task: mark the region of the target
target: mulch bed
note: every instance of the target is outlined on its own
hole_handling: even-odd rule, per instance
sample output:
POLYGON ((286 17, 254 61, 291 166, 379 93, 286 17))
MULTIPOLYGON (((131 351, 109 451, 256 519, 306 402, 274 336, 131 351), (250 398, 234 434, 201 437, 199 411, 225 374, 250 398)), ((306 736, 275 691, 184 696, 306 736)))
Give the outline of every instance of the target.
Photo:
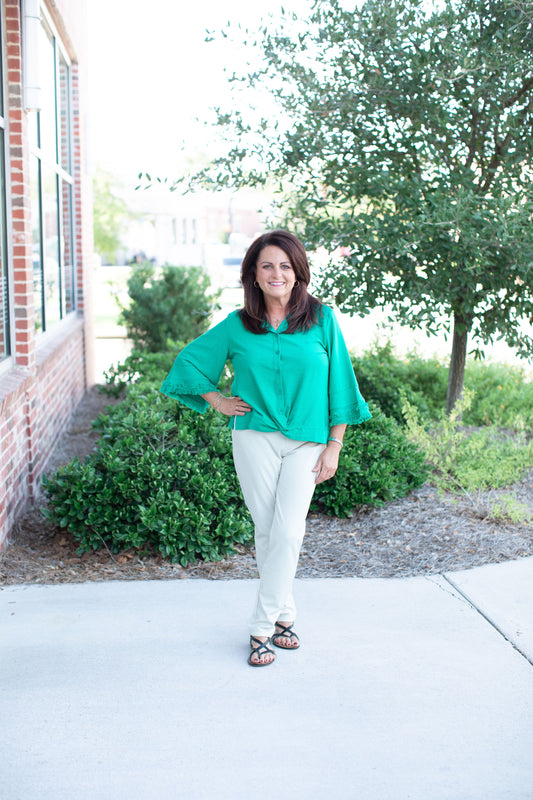
MULTIPOLYGON (((511 492, 533 512, 533 469, 513 486, 472 496, 439 495, 436 489, 427 484, 408 496, 380 507, 361 507, 348 519, 339 519, 320 514, 310 514, 297 575, 302 578, 337 577, 401 577, 446 572, 533 555, 533 525, 504 522, 490 518, 491 501, 511 492)), ((257 576, 253 550, 238 545, 235 555, 218 562, 201 562, 186 568, 170 564, 160 556, 141 557, 135 550, 115 555, 104 550, 79 556, 72 535, 49 524, 35 506, 16 523, 10 547, 0 556, 0 583, 7 585, 30 583, 52 584, 91 581, 189 578, 230 579, 252 578, 257 576)), ((50 472, 76 455, 82 459, 94 449, 98 435, 91 429, 91 422, 112 400, 94 387, 84 397, 69 427, 54 451, 48 468, 50 472)))

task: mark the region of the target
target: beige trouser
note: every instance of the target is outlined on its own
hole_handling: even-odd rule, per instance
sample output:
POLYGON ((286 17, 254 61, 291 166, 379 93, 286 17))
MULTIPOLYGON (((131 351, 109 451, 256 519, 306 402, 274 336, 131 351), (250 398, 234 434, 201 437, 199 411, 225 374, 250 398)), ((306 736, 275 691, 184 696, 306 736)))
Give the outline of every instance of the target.
POLYGON ((292 589, 305 529, 305 522, 315 486, 315 474, 312 470, 324 448, 323 444, 292 440, 278 432, 262 432, 251 430, 233 430, 233 458, 246 505, 250 511, 255 527, 256 560, 260 577, 257 600, 250 624, 250 634, 257 636, 272 636, 276 621, 294 621, 296 613, 292 589))

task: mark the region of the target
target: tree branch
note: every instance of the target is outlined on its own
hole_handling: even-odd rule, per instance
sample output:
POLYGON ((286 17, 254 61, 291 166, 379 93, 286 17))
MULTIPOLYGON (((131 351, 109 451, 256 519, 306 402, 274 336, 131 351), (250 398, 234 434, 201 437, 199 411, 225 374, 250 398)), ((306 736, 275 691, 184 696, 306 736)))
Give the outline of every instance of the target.
MULTIPOLYGON (((497 170, 513 138, 513 129, 509 129, 503 141, 498 141, 498 123, 497 121, 494 136, 494 152, 488 165, 485 179, 481 182, 480 189, 480 193, 486 193, 494 179, 497 170)), ((533 98, 531 98, 526 106, 523 107, 518 115, 518 120, 520 118, 525 119, 528 113, 533 107, 533 98)))
POLYGON ((464 168, 469 169, 473 162, 475 157, 478 128, 479 113, 476 108, 472 107, 471 112, 471 117, 472 121, 471 126, 471 134, 468 149, 468 156, 464 168))
POLYGON ((502 103, 501 110, 511 107, 513 105, 525 95, 533 86, 533 75, 528 78, 524 78, 522 86, 516 93, 502 103))

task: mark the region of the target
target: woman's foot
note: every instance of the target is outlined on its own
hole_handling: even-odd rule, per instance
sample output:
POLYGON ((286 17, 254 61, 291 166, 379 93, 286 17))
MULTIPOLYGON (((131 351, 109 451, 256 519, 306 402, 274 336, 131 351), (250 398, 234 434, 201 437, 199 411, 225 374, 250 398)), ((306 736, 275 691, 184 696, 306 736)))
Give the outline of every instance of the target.
POLYGON ((252 666, 257 667, 269 665, 274 661, 276 657, 274 651, 268 646, 271 642, 270 638, 266 637, 260 637, 250 636, 250 642, 251 652, 247 662, 252 666))
POLYGON ((300 644, 297 634, 293 632, 292 628, 294 623, 277 621, 276 626, 276 631, 272 637, 272 642, 274 645, 283 649, 295 649, 299 648, 300 644))

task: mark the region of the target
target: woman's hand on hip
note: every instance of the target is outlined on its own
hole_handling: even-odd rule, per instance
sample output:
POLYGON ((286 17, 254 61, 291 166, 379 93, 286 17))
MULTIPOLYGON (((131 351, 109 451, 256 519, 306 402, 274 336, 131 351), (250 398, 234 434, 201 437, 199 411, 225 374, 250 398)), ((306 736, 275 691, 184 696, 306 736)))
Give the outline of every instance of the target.
POLYGON ((339 446, 334 443, 332 443, 323 450, 313 470, 316 474, 315 484, 319 484, 332 478, 335 474, 337 470, 340 450, 339 446))
POLYGON ((223 396, 218 409, 222 413, 230 417, 233 416, 242 416, 251 411, 252 407, 238 396, 232 397, 234 396, 227 397, 223 396))

